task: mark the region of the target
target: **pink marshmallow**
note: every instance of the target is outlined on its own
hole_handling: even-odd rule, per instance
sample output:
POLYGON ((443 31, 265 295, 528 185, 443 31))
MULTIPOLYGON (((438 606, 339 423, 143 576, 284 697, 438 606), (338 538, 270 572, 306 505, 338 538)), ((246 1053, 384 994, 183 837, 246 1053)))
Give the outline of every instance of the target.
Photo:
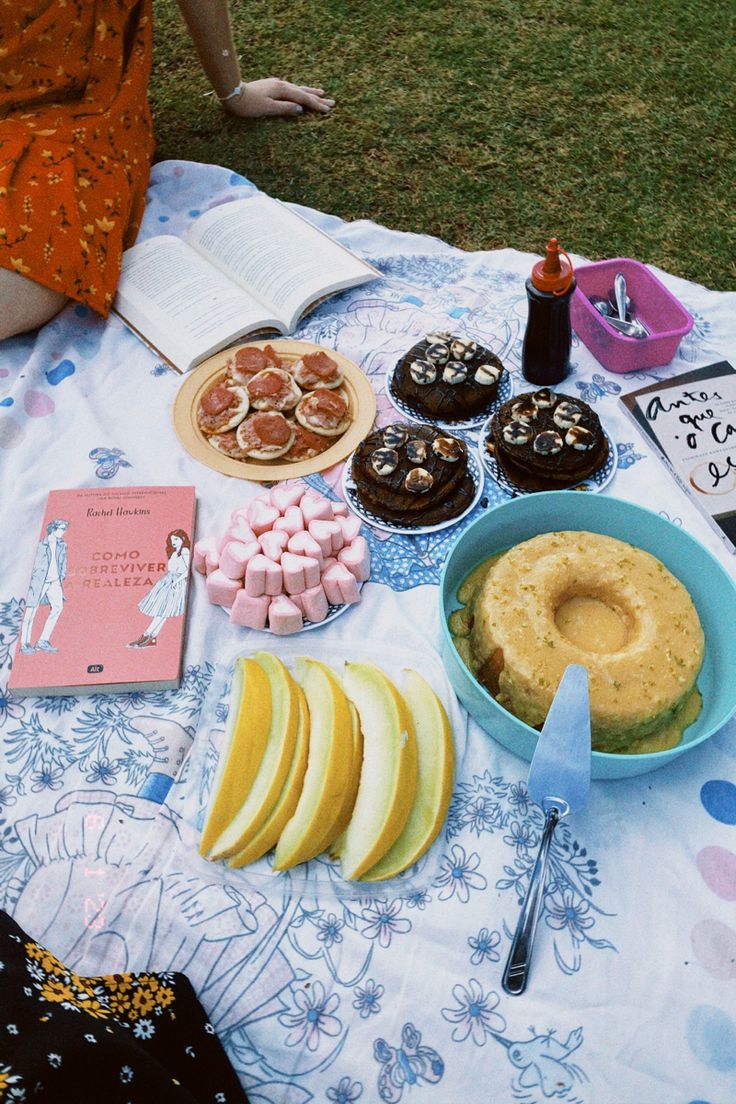
POLYGON ((219 568, 219 554, 216 549, 215 550, 207 552, 205 563, 206 573, 208 576, 219 568))
POLYGON ((337 559, 352 573, 358 583, 368 580, 370 574, 370 554, 367 542, 365 538, 358 536, 351 545, 340 550, 337 559))
POLYGON ((258 539, 250 526, 247 522, 244 517, 241 516, 231 521, 226 531, 226 539, 239 541, 246 544, 258 539))
POLYGON ((342 529, 339 523, 333 520, 316 519, 309 523, 308 530, 320 546, 324 556, 328 556, 339 551, 343 547, 344 541, 342 529))
POLYGON ((338 560, 334 557, 330 556, 324 560, 322 566, 322 570, 323 574, 331 567, 337 564, 338 560))
POLYGON ((248 562, 245 573, 245 590, 251 597, 259 597, 265 594, 273 596, 280 594, 282 589, 282 570, 279 564, 273 561, 264 555, 259 554, 252 557, 248 562))
POLYGON ((304 518, 305 525, 308 529, 311 522, 315 520, 332 520, 333 514, 331 502, 325 497, 314 492, 307 492, 303 497, 299 505, 304 518))
POLYGON ((331 503, 334 516, 336 517, 347 517, 348 513, 348 505, 343 501, 334 501, 331 503))
POLYGON ((286 485, 279 485, 271 490, 271 504, 278 509, 281 514, 285 515, 286 511, 292 506, 297 506, 303 497, 305 492, 305 486, 301 483, 286 485))
POLYGON ((227 607, 231 607, 238 592, 242 587, 242 581, 228 578, 221 570, 215 570, 207 577, 207 594, 211 603, 227 607))
POLYGON ((254 629, 265 629, 271 600, 267 595, 256 597, 247 594, 243 588, 236 595, 230 613, 230 621, 235 624, 254 629))
POLYGON ((301 611, 297 605, 286 595, 280 595, 273 598, 270 604, 268 617, 269 627, 273 633, 280 635, 287 635, 299 631, 303 626, 303 619, 301 611))
POLYGON ((280 515, 277 509, 264 501, 259 497, 254 500, 250 505, 248 512, 248 521, 255 535, 259 537, 265 532, 271 529, 274 523, 280 515))
POLYGON ((335 605, 356 603, 360 601, 360 592, 357 580, 344 564, 337 563, 325 571, 322 577, 322 583, 327 598, 330 603, 335 605))
POLYGON ((284 515, 276 520, 273 527, 274 531, 283 531, 290 537, 305 529, 304 521, 302 513, 299 507, 295 505, 287 508, 284 515))
POLYGON ((321 567, 323 564, 323 554, 320 546, 314 538, 306 530, 293 535, 289 540, 288 545, 288 550, 294 554, 308 556, 317 559, 321 567))
POLYGON ((223 548, 220 558, 219 568, 228 578, 242 580, 245 574, 247 564, 252 557, 260 553, 261 547, 258 541, 252 540, 248 544, 233 540, 228 542, 223 548))
POLYGON ((271 530, 263 533, 259 539, 261 549, 264 555, 275 562, 279 561, 283 551, 286 547, 288 542, 288 534, 271 530))
POLYGON ((339 517, 337 520, 341 527, 345 545, 351 544, 359 534, 361 526, 361 520, 353 514, 348 517, 339 517))
POLYGON ((217 542, 215 537, 207 537, 201 539, 195 543, 194 548, 193 565, 195 570, 203 574, 206 574, 206 559, 208 554, 217 556, 217 542))
POLYGON ((301 594, 304 590, 318 585, 320 580, 320 565, 317 559, 304 556, 296 555, 290 552, 284 552, 281 558, 281 566, 283 573, 283 580, 284 590, 290 595, 301 594))
POLYGON ((301 609, 305 618, 311 622, 316 623, 323 621, 327 615, 328 611, 328 601, 322 584, 306 589, 303 593, 298 596, 301 609))

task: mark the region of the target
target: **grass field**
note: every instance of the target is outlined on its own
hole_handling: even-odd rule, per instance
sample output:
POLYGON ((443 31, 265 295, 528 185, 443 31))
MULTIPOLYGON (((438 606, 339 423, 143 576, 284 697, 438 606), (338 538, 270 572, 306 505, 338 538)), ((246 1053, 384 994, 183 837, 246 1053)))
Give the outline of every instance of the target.
POLYGON ((156 118, 159 159, 176 157, 226 165, 244 174, 269 193, 353 219, 367 217, 393 228, 427 232, 467 249, 515 248, 539 252, 547 236, 556 234, 566 248, 592 258, 629 255, 710 287, 736 290, 736 222, 732 205, 736 172, 736 117, 732 98, 736 17, 732 0, 588 0, 466 0, 462 5, 424 0, 325 0, 319 5, 301 0, 232 0, 233 22, 244 79, 273 75, 324 87, 338 102, 330 117, 246 123, 225 116, 212 98, 201 98, 207 87, 174 0, 157 0, 152 101, 156 118))

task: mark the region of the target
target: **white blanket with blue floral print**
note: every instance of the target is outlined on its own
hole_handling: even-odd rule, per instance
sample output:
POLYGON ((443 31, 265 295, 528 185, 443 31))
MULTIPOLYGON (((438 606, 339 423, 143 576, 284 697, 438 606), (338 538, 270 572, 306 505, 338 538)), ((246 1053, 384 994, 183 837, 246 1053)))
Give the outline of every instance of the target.
MULTIPOLYGON (((208 688, 223 658, 259 640, 238 630, 193 586, 182 688, 171 693, 16 699, 5 689, 46 494, 51 487, 196 483, 200 534, 215 531, 230 510, 258 492, 255 485, 225 478, 199 465, 178 445, 170 411, 180 381, 114 318, 103 324, 82 306, 69 306, 37 336, 14 338, 0 348, 0 439, 2 534, 0 553, 0 903, 34 937, 81 973, 177 969, 188 973, 254 1104, 434 1104, 540 1104, 551 1099, 572 1104, 725 1104, 736 1096, 736 923, 736 749, 733 726, 659 774, 594 787, 589 807, 556 833, 532 986, 521 1000, 504 995, 500 975, 539 838, 541 815, 525 793, 526 766, 471 724, 451 808, 431 876, 402 894, 341 899, 326 877, 314 890, 277 876, 254 885, 244 875, 200 860, 186 807, 189 783, 185 762, 208 688)), ((524 282, 534 258, 516 251, 465 254, 437 240, 301 209, 304 215, 380 267, 385 279, 327 301, 305 320, 296 335, 334 347, 358 363, 374 382, 383 409, 382 377, 411 342, 433 328, 466 331, 491 346, 517 375, 526 311, 524 282)), ((407 654, 438 644, 437 582, 456 529, 416 538, 369 532, 374 571, 361 605, 320 632, 348 655, 351 640, 390 640, 407 654)), ((617 452, 618 470, 605 492, 647 505, 693 533, 733 572, 735 562, 617 407, 619 394, 642 385, 644 377, 607 375, 582 345, 575 343, 569 388, 603 415, 617 452)), ((142 235, 181 233, 199 212, 254 190, 246 180, 218 167, 168 161, 154 167, 142 235)), ((736 354, 736 298, 658 273, 696 318, 695 327, 661 378, 736 354)), ((337 476, 309 480, 331 494, 337 476)))

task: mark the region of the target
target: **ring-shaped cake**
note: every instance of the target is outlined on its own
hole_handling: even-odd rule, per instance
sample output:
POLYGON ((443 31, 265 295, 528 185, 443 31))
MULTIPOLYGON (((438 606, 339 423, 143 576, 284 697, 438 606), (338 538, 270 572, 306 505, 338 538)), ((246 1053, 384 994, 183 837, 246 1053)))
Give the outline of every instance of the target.
POLYGON ((614 538, 585 531, 544 533, 516 546, 492 561, 471 602, 470 660, 476 674, 505 708, 532 726, 542 725, 565 668, 571 663, 584 664, 589 676, 593 748, 610 752, 643 750, 634 746, 638 741, 678 742, 683 728, 694 721, 701 705, 695 683, 703 661, 704 640, 699 618, 687 590, 655 556, 614 538))

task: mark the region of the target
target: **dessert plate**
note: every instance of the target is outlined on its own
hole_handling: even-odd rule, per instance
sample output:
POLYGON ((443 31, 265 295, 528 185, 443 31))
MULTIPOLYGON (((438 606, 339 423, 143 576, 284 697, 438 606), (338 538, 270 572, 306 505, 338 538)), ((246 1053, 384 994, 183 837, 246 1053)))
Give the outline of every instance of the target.
POLYGON ((396 365, 386 373, 384 385, 385 392, 392 406, 403 416, 410 420, 430 424, 435 424, 458 430, 475 430, 481 427, 500 405, 510 399, 513 395, 513 382, 509 371, 505 369, 499 382, 496 398, 479 414, 466 419, 433 419, 420 412, 397 394, 394 385, 396 365))
POLYGON ((468 449, 468 471, 474 484, 474 493, 469 504, 462 512, 442 522, 430 525, 401 525, 388 521, 372 512, 363 505, 357 495, 356 486, 351 474, 352 466, 352 455, 345 464, 342 479, 342 493, 351 510, 367 524, 377 529, 387 532, 406 535, 420 535, 440 531, 455 525, 472 511, 480 499, 483 490, 484 478, 483 469, 473 451, 468 449))
MULTIPOLYGON (((503 471, 495 458, 487 449, 487 445, 491 438, 491 416, 485 422, 481 430, 478 441, 478 455, 484 471, 510 496, 538 493, 515 482, 503 471)), ((611 482, 617 467, 617 450, 607 430, 602 430, 608 444, 608 456, 603 465, 584 480, 570 484, 565 490, 600 491, 611 482)))
POLYGON ((348 456, 371 430, 376 412, 376 397, 370 382, 357 365, 336 351, 310 342, 282 339, 245 342, 221 351, 201 364, 187 376, 176 397, 173 411, 175 428, 180 441, 193 457, 210 468, 235 478, 271 482, 295 478, 325 470, 348 456), (343 390, 347 398, 351 420, 349 428, 319 455, 302 461, 286 462, 279 458, 274 460, 238 460, 220 453, 210 443, 197 424, 197 412, 202 394, 224 373, 227 363, 237 350, 246 346, 262 349, 269 344, 284 361, 294 362, 306 354, 323 351, 339 364, 344 374, 343 390))
MULTIPOLYGON (((361 603, 345 603, 337 605, 328 603, 328 612, 326 616, 323 620, 316 622, 312 622, 305 619, 302 628, 288 635, 290 637, 296 636, 300 633, 314 629, 318 629, 330 623, 348 610, 354 605, 361 603)), ((284 635, 274 633, 269 627, 263 629, 245 630, 250 631, 262 632, 268 635, 276 636, 280 639, 284 639, 284 635)), ((224 606, 218 607, 229 617, 229 609, 224 606)), ((362 591, 364 584, 359 582, 359 589, 362 591)), ((236 626, 242 629, 243 626, 236 626)))

